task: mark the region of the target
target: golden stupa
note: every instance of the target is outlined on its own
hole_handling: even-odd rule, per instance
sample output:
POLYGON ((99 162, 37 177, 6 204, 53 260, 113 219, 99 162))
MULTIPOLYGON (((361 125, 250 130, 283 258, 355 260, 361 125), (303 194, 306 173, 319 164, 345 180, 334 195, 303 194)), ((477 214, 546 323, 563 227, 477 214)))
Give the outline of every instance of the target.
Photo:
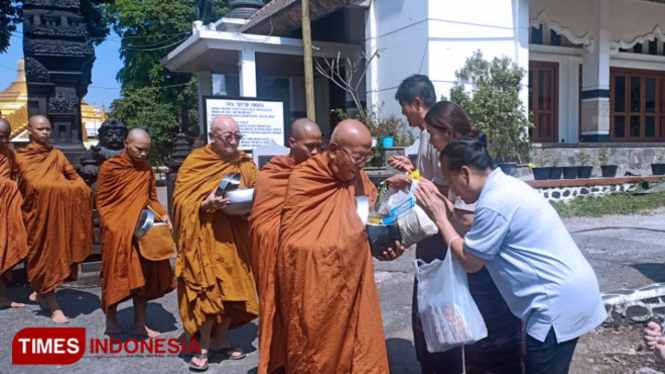
MULTIPOLYGON (((10 84, 7 88, 0 93, 0 117, 9 121, 12 127, 10 135, 10 141, 16 141, 21 134, 27 129, 28 117, 28 96, 25 72, 24 59, 20 59, 18 66, 17 76, 14 82, 10 84)), ((87 139, 86 123, 100 123, 107 119, 104 107, 100 110, 95 106, 88 105, 85 100, 81 100, 82 130, 84 141, 87 139)), ((27 142, 27 134, 24 134, 25 139, 27 142)))

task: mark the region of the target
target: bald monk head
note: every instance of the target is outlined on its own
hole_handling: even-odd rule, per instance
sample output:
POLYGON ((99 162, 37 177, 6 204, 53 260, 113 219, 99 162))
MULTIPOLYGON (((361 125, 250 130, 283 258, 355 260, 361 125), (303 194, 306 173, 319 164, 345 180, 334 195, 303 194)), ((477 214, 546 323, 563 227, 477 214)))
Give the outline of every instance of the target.
POLYGON ((360 172, 372 158, 372 138, 371 134, 365 125, 356 120, 351 119, 340 122, 332 133, 329 151, 331 162, 331 168, 336 177, 343 181, 352 181, 356 179, 360 172))
POLYGON ((7 120, 0 118, 0 152, 3 152, 7 150, 9 142, 9 138, 11 131, 11 126, 7 120))
POLYGON ((128 155, 134 162, 145 161, 147 158, 151 148, 151 139, 147 131, 140 128, 135 128, 128 132, 127 137, 124 142, 125 150, 128 155))
POLYGON ((291 127, 291 136, 289 139, 289 146, 291 150, 290 155, 295 160, 296 164, 300 164, 318 153, 322 143, 322 134, 320 129, 316 123, 306 118, 302 118, 294 121, 291 127))
POLYGON ((28 130, 30 134, 32 141, 36 143, 44 146, 48 146, 49 144, 51 133, 51 124, 47 117, 40 115, 35 115, 30 117, 28 123, 28 130))
POLYGON ((209 134, 211 147, 215 153, 222 157, 226 157, 231 156, 237 153, 240 140, 242 137, 237 122, 229 116, 225 115, 218 115, 212 121, 209 134))

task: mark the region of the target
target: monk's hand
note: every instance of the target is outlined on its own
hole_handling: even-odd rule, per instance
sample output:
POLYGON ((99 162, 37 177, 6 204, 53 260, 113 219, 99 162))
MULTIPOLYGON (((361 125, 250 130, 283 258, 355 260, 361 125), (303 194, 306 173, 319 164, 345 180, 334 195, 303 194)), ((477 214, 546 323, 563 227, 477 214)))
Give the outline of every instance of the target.
POLYGON ((395 190, 401 190, 408 189, 411 184, 411 179, 407 175, 403 174, 396 174, 384 180, 387 185, 395 190))
POLYGON ((402 255, 404 253, 405 249, 403 245, 398 241, 396 241, 395 244, 395 249, 391 248, 389 248, 380 255, 377 258, 381 261, 391 261, 396 259, 402 255))
POLYGON ((170 230, 173 231, 173 226, 171 220, 170 222, 170 217, 167 215, 163 215, 162 218, 164 222, 168 223, 170 230))
POLYGON ((211 210, 220 210, 224 208, 230 204, 230 199, 226 199, 221 196, 217 196, 214 190, 203 200, 201 207, 204 211, 211 210))
POLYGON ((388 164, 395 169, 402 171, 410 171, 414 170, 414 166, 409 158, 401 155, 391 156, 388 159, 388 164))

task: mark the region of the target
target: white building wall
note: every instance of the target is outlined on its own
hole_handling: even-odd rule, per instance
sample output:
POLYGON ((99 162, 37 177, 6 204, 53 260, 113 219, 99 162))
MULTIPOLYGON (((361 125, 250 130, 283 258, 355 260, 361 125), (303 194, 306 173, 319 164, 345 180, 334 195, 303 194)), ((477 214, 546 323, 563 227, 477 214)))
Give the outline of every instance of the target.
POLYGON ((374 1, 367 12, 366 27, 366 53, 368 57, 377 49, 382 50, 379 58, 374 60, 368 72, 367 83, 367 98, 369 107, 383 104, 383 114, 400 114, 401 110, 394 97, 397 88, 402 80, 412 74, 429 74, 427 50, 428 43, 427 38, 428 0, 396 0, 382 1, 374 1))
MULTIPOLYGON (((449 91, 456 79, 454 73, 462 67, 475 50, 481 50, 485 59, 491 60, 495 57, 507 56, 528 72, 528 37, 528 0, 467 0, 463 1, 445 0, 429 0, 429 75, 435 85, 438 95, 444 94, 449 98, 449 91)), ((523 84, 525 88, 522 92, 523 102, 527 104, 528 94, 527 90, 528 78, 526 75, 523 84)))
MULTIPOLYGON (((443 0, 407 0, 395 0, 385 1, 374 1, 367 14, 366 31, 367 39, 366 46, 368 55, 377 48, 382 49, 381 58, 374 61, 370 69, 367 82, 369 105, 384 104, 384 112, 399 114, 401 109, 393 97, 401 80, 413 74, 427 74, 433 82, 438 96, 444 95, 449 97, 449 91, 455 79, 455 71, 460 69, 475 50, 481 49, 486 59, 507 56, 528 72, 529 51, 528 38, 529 33, 528 0, 467 0, 463 1, 443 0)), ((526 110, 528 95, 528 76, 524 76, 522 98, 526 110)))

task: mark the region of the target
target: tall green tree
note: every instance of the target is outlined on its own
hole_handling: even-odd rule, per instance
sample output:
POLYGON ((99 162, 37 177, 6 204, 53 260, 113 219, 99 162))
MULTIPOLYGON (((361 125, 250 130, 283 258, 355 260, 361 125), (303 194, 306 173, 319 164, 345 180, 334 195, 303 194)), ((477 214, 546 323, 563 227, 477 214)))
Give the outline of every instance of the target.
POLYGON ((9 45, 11 35, 16 29, 16 24, 20 22, 21 9, 13 0, 0 0, 0 53, 5 52, 9 45))
MULTIPOLYGON (((113 28, 122 39, 120 54, 125 66, 117 73, 117 78, 121 85, 122 98, 115 100, 111 106, 109 116, 122 120, 130 127, 143 126, 148 129, 154 144, 151 161, 157 162, 167 155, 170 149, 172 137, 187 123, 196 124, 198 120, 198 100, 196 76, 192 74, 174 73, 160 65, 160 60, 191 35, 192 22, 196 20, 198 15, 206 11, 206 17, 219 17, 227 11, 227 0, 215 0, 212 5, 200 0, 115 0, 114 4, 108 7, 109 14, 113 21, 113 28)), ((198 131, 198 126, 189 126, 192 136, 198 131)))
POLYGON ((495 58, 491 61, 484 60, 482 53, 478 50, 468 59, 463 67, 455 73, 457 80, 450 92, 452 101, 457 103, 465 110, 474 126, 486 133, 488 137, 488 150, 497 162, 525 162, 528 158, 530 143, 528 136, 528 131, 533 125, 527 116, 523 103, 520 99, 520 93, 526 72, 507 57, 495 58))

